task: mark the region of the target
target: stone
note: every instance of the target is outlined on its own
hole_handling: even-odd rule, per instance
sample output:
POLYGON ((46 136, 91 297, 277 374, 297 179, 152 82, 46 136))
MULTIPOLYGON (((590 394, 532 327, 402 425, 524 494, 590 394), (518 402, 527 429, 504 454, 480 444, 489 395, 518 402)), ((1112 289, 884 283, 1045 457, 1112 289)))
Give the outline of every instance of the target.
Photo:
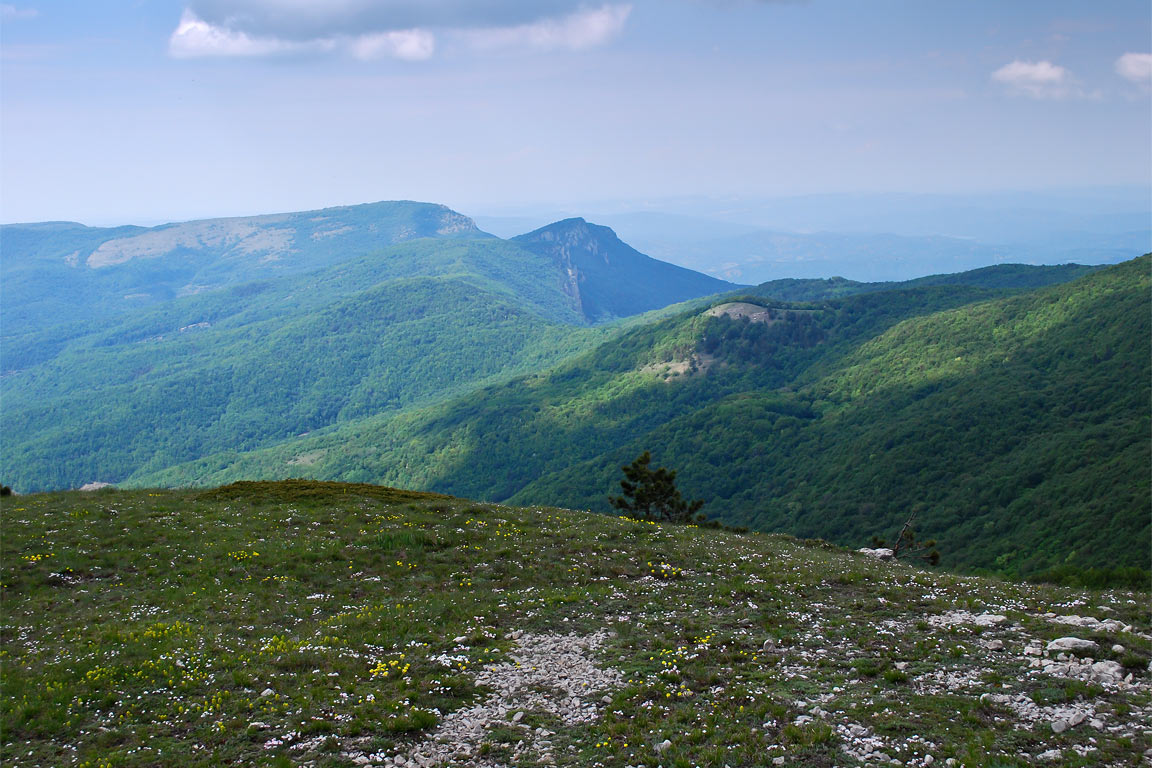
POLYGON ((1040 760, 1049 761, 1060 759, 1062 756, 1061 750, 1056 749, 1052 749, 1036 755, 1036 758, 1040 760))
POLYGON ((773 765, 785 765, 785 758, 782 756, 773 758, 773 765))
POLYGON ((1126 650, 1124 646, 1119 644, 1114 644, 1111 649, 1113 653, 1122 653, 1126 650))
POLYGON ((934 764, 935 760, 933 755, 929 754, 924 757, 922 763, 925 766, 930 766, 934 764))
POLYGON ((898 671, 902 671, 906 670, 908 666, 908 662, 897 662, 894 666, 898 671))
POLYGON ((270 697, 274 695, 274 691, 270 688, 265 688, 260 695, 263 699, 264 698, 270 697))
POLYGON ((857 550, 858 553, 881 560, 890 560, 894 558, 894 553, 892 549, 888 548, 862 548, 857 550))
POLYGON ((524 718, 525 714, 523 711, 518 711, 513 715, 512 720, 514 723, 518 723, 524 718))
POLYGON ((1083 711, 1077 711, 1068 719, 1069 725, 1074 727, 1084 722, 1087 717, 1086 713, 1083 711))
POLYGON ((666 738, 665 740, 661 742, 655 746, 655 750, 658 754, 662 754, 666 751, 672 746, 672 742, 666 738))
POLYGON ((998 639, 995 639, 988 642, 985 646, 990 650, 1002 650, 1004 647, 1004 642, 998 639))
POLYGON ((1103 682, 1119 682, 1123 677, 1124 673, 1122 665, 1114 661, 1100 661, 1091 664, 1091 673, 1093 677, 1103 682))
POLYGON ((776 642, 774 638, 769 638, 764 641, 761 650, 763 652, 771 652, 776 650, 776 642))
POLYGON ((1047 645, 1048 652, 1059 651, 1082 650, 1092 650, 1098 647, 1094 641, 1086 640, 1070 636, 1066 636, 1050 641, 1047 645))
POLYGON ((1051 728, 1054 733, 1059 734, 1068 730, 1070 726, 1069 722, 1063 719, 1059 719, 1052 721, 1051 728))

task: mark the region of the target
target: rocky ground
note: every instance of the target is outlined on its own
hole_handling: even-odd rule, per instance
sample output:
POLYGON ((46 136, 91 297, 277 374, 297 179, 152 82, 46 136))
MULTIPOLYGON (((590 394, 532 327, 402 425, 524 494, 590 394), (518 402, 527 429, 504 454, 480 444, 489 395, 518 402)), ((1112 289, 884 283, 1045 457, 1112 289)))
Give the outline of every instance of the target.
POLYGON ((661 525, 544 508, 519 509, 340 486, 268 486, 232 492, 99 492, 21 497, 3 506, 3 763, 34 766, 255 765, 372 766, 857 766, 1152 766, 1152 629, 1147 592, 1071 590, 962 576, 790 538, 661 525))

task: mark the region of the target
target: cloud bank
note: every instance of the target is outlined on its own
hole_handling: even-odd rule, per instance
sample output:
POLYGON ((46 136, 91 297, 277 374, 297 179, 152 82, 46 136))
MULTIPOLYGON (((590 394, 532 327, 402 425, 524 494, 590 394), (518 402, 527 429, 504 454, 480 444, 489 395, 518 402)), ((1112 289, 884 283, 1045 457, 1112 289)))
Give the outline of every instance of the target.
POLYGON ((340 53, 365 61, 387 57, 413 61, 428 59, 435 53, 438 32, 451 32, 478 50, 518 47, 537 50, 563 49, 581 50, 601 45, 620 35, 630 13, 631 5, 614 3, 590 8, 572 0, 191 0, 169 40, 169 54, 176 58, 222 57, 256 57, 340 53))

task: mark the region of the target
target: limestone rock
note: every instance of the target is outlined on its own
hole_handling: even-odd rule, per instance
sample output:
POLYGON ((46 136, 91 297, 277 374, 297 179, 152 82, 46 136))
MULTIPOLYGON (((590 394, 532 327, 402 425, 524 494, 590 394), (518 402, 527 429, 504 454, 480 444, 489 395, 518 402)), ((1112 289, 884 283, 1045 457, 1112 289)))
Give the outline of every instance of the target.
POLYGON ((1047 646, 1047 652, 1060 651, 1087 650, 1095 650, 1098 646, 1094 641, 1086 640, 1070 636, 1066 636, 1050 641, 1047 646))

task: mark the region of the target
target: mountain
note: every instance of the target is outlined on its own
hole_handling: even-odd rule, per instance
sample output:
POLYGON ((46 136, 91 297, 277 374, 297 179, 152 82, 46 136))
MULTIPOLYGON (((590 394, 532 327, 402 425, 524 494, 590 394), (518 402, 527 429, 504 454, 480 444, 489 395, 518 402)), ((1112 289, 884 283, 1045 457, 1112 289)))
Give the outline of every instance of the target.
POLYGON ((586 222, 582 217, 559 221, 510 240, 532 252, 552 258, 567 277, 565 292, 576 299, 585 318, 593 322, 632 315, 682 301, 729 290, 736 287, 731 283, 645 256, 620 240, 611 229, 586 222))
POLYGON ((65 322, 111 319, 188 295, 315 270, 401 242, 427 237, 457 239, 488 238, 470 219, 441 205, 403 201, 331 208, 316 211, 175 223, 149 228, 135 227, 95 228, 69 222, 6 225, 0 228, 0 279, 3 285, 5 338, 65 322))
POLYGON ((4 498, 0 564, 5 613, 1 763, 8 765, 218 766, 231 765, 399 766, 738 766, 913 766, 1134 766, 1149 747, 1149 592, 1086 590, 960 576, 849 552, 823 542, 632 520, 549 507, 512 507, 369 485, 264 481, 201 491, 108 490, 4 498))
POLYGON ((1105 578, 1147 578, 1149 522, 1148 358, 1149 256, 1117 266, 1094 270, 1072 282, 1034 289, 1043 274, 1054 280, 1077 276, 1077 268, 998 268, 976 272, 969 287, 963 275, 795 304, 736 293, 620 334, 556 367, 427 408, 362 421, 353 426, 241 455, 213 456, 161 471, 133 475, 138 485, 213 484, 241 478, 305 476, 383 482, 496 501, 547 503, 604 511, 622 465, 649 448, 658 462, 678 469, 688 495, 706 499, 705 513, 726 522, 864 546, 874 535, 891 536, 914 509, 923 534, 941 540, 946 564, 1028 575, 1059 567, 1085 574, 1095 568, 1105 578), (305 472, 296 463, 302 455, 315 459, 305 472))
POLYGON ((90 230, 75 224, 15 225, 4 229, 4 329, 2 358, 6 435, 0 450, 7 481, 23 491, 76 486, 95 480, 112 482, 220 452, 247 451, 369 417, 422 406, 514 375, 542 369, 593 346, 620 328, 590 328, 591 323, 656 308, 726 283, 666 265, 632 251, 605 228, 583 225, 593 236, 573 245, 562 259, 529 237, 522 242, 501 240, 478 231, 469 219, 439 205, 399 202, 276 216, 195 222, 152 229, 90 230), (583 256, 596 250, 611 262, 583 256), (631 304, 612 304, 623 295, 631 304))
POLYGON ((4 380, 6 437, 0 450, 9 483, 22 490, 78 486, 95 478, 117 482, 143 468, 156 469, 221 451, 248 450, 353 419, 396 410, 468 390, 480 383, 545 366, 596 343, 606 331, 585 327, 550 260, 493 238, 476 240, 417 240, 317 271, 187 296, 111 322, 86 324, 77 335, 57 341, 32 334, 6 343, 4 380))

